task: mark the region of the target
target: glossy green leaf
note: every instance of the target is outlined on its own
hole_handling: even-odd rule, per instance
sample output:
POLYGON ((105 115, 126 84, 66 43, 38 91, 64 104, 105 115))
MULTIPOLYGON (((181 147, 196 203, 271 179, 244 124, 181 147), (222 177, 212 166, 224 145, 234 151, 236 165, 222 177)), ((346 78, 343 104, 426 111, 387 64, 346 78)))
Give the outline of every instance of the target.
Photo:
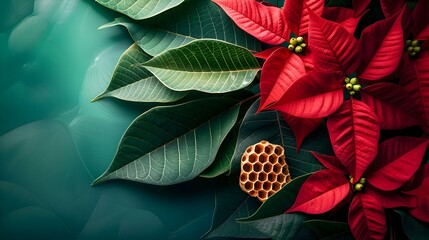
POLYGON ((240 106, 235 105, 237 101, 224 98, 208 98, 171 106, 155 107, 136 118, 126 131, 120 142, 116 155, 108 169, 93 183, 96 184, 111 179, 123 179, 157 185, 169 185, 191 180, 197 176, 212 163, 223 140, 236 122, 240 106))
POLYGON ((248 224, 253 227, 262 233, 266 236, 274 240, 302 239, 314 239, 313 235, 309 229, 305 228, 303 222, 309 218, 307 215, 296 213, 292 214, 282 214, 275 216, 263 219, 252 221, 248 224))
POLYGON ((235 175, 222 178, 219 179, 216 185, 215 196, 215 207, 210 230, 202 238, 221 237, 262 237, 262 235, 246 223, 238 223, 235 219, 240 218, 247 217, 257 209, 260 203, 256 198, 251 197, 240 189, 238 182, 239 177, 235 175))
POLYGON ((350 239, 353 239, 348 224, 344 222, 331 221, 325 220, 313 219, 315 220, 309 220, 304 222, 305 226, 306 226, 311 229, 318 239, 322 239, 331 238, 333 239, 340 236, 348 236, 352 238, 350 239))
POLYGON ((292 131, 283 119, 282 115, 276 111, 263 111, 256 114, 259 104, 259 100, 251 106, 244 118, 240 129, 237 144, 231 166, 231 172, 239 171, 240 165, 241 157, 247 147, 262 140, 266 140, 272 143, 281 145, 285 147, 286 162, 288 163, 292 178, 293 178, 322 169, 321 165, 313 156, 309 151, 324 153, 330 155, 332 152, 327 131, 321 128, 312 133, 304 140, 300 150, 297 154, 296 145, 296 141, 292 131))
POLYGON ((143 62, 148 61, 151 57, 143 52, 138 46, 137 44, 134 44, 124 52, 120 58, 117 64, 107 89, 92 101, 95 101, 105 97, 113 97, 127 101, 142 102, 170 102, 175 101, 185 96, 188 93, 174 91, 166 87, 155 77, 143 67, 138 65, 143 62))
POLYGON ((168 50, 156 56, 143 64, 152 73, 165 85, 171 89, 178 91, 196 90, 211 93, 220 93, 234 91, 245 87, 251 83, 259 69, 259 64, 253 55, 245 48, 222 41, 205 39, 203 40, 197 40, 178 48, 168 50))
POLYGON ((412 216, 407 212, 403 210, 393 210, 396 212, 401 216, 403 228, 405 232, 406 235, 411 239, 426 239, 429 234, 429 224, 423 222, 418 220, 412 216))
POLYGON ((149 18, 161 13, 178 5, 185 1, 183 0, 97 0, 95 1, 106 7, 126 15, 132 18, 137 20, 149 18))
POLYGON ((271 217, 282 214, 288 209, 292 206, 295 201, 297 195, 303 183, 311 174, 311 173, 297 177, 283 187, 280 191, 273 195, 264 202, 258 209, 254 214, 246 218, 239 219, 240 222, 246 222, 251 221, 258 220, 271 217))
POLYGON ((124 17, 119 18, 112 22, 101 27, 101 28, 119 25, 126 27, 134 40, 144 51, 153 56, 159 54, 168 49, 178 47, 196 39, 209 38, 222 40, 236 44, 255 51, 260 51, 260 42, 236 26, 232 20, 217 6, 209 0, 200 0, 198 1, 188 1, 173 9, 155 17, 147 20, 137 22, 124 17))

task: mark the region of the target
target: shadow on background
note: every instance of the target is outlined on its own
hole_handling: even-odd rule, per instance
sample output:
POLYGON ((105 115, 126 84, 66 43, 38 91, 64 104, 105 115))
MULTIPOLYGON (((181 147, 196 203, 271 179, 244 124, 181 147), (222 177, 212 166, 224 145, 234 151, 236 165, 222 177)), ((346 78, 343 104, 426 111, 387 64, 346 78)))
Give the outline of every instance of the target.
POLYGON ((0 2, 0 177, 0 239, 197 239, 209 229, 213 208, 213 182, 203 179, 171 187, 158 187, 119 181, 113 181, 93 188, 89 184, 107 168, 114 154, 121 135, 132 120, 149 107, 149 105, 124 103, 109 98, 92 104, 91 99, 100 93, 107 85, 114 67, 119 57, 131 44, 127 33, 119 27, 97 30, 99 26, 114 19, 115 14, 104 9, 92 1, 76 0, 8 0, 0 2))

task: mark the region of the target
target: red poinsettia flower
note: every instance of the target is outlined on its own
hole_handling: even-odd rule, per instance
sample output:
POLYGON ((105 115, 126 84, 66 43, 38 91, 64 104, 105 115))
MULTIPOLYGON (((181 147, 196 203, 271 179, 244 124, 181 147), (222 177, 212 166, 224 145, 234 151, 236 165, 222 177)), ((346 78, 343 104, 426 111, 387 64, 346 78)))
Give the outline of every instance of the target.
MULTIPOLYGON (((351 231, 356 239, 384 239, 386 232, 386 224, 384 208, 407 207, 410 213, 420 220, 429 222, 427 215, 429 205, 427 188, 429 181, 428 173, 429 169, 427 164, 420 168, 422 159, 429 143, 428 139, 409 137, 394 137, 379 144, 379 151, 373 161, 350 162, 346 152, 335 151, 336 156, 314 155, 327 169, 316 172, 307 179, 303 184, 292 207, 285 213, 302 212, 309 214, 322 214, 334 209, 339 205, 352 198, 349 208, 349 214, 348 218, 351 231)), ((356 148, 364 148, 366 147, 357 143, 356 148)), ((336 136, 347 138, 347 132, 344 136, 336 136)))

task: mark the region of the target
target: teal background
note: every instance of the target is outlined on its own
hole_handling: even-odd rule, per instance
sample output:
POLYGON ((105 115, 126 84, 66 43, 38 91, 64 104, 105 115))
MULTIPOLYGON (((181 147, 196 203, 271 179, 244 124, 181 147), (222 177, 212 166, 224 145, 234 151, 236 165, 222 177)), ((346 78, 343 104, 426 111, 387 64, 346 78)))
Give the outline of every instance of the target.
POLYGON ((113 181, 91 188, 90 183, 107 168, 114 154, 121 135, 132 120, 150 106, 144 104, 126 103, 113 99, 106 99, 93 103, 89 101, 104 90, 119 57, 131 44, 130 38, 124 29, 119 27, 97 30, 99 26, 113 20, 116 14, 103 8, 92 0, 8 0, 0 2, 0 239, 197 239, 209 229, 214 204, 213 181, 202 179, 174 186, 160 187, 121 181, 113 181))

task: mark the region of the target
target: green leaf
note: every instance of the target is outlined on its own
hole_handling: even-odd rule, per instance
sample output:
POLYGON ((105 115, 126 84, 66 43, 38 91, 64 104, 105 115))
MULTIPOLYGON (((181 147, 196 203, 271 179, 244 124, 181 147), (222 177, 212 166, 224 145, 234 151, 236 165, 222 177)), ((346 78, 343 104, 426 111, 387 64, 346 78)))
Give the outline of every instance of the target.
POLYGON ((224 98, 208 98, 171 106, 155 107, 136 118, 129 127, 122 138, 115 156, 109 168, 92 184, 96 184, 111 179, 123 179, 157 185, 169 185, 191 180, 197 176, 212 163, 223 140, 236 122, 239 110, 236 100, 224 98))
POLYGON ((220 93, 234 91, 245 87, 252 82, 256 74, 260 69, 257 61, 253 55, 245 48, 222 41, 202 39, 194 41, 178 48, 168 50, 142 64, 151 72, 165 85, 169 88, 178 91, 196 90, 211 93, 220 93))
POLYGON ((140 20, 152 17, 174 7, 175 7, 185 1, 183 0, 97 0, 95 1, 106 7, 126 15, 134 19, 140 20))
POLYGON ((429 224, 423 222, 418 220, 410 215, 409 213, 403 210, 393 210, 396 212, 401 216, 403 228, 406 235, 411 239, 427 239, 427 236, 429 236, 429 224))
POLYGON ((241 157, 247 147, 260 141, 265 140, 275 144, 279 144, 285 148, 286 161, 289 167, 292 178, 296 177, 322 169, 322 165, 314 158, 310 151, 318 152, 326 154, 332 154, 332 148, 331 148, 328 134, 325 128, 320 128, 306 138, 303 143, 298 154, 296 150, 296 142, 292 131, 283 119, 280 113, 276 111, 264 111, 256 114, 260 101, 256 101, 251 107, 244 118, 240 130, 236 148, 231 166, 231 172, 237 172, 240 168, 241 157))
POLYGON ((136 22, 124 17, 117 19, 113 22, 105 25, 100 28, 122 25, 127 28, 134 41, 147 53, 154 56, 168 49, 179 47, 196 39, 209 38, 222 40, 236 44, 255 51, 259 51, 261 43, 253 37, 242 30, 215 4, 208 0, 199 0, 197 1, 188 1, 173 9, 155 17, 147 20, 136 22))
POLYGON ((203 172, 198 176, 206 178, 213 178, 218 176, 227 172, 230 168, 231 159, 234 153, 234 148, 236 144, 238 133, 239 126, 237 123, 228 134, 226 138, 222 143, 214 161, 212 165, 211 165, 203 172))
POLYGON ((297 195, 303 183, 312 173, 309 173, 295 178, 276 193, 266 200, 258 209, 254 214, 246 218, 238 219, 238 221, 243 222, 258 220, 271 217, 282 214, 288 209, 292 206, 295 201, 297 195))
POLYGON ((315 219, 313 220, 309 220, 304 222, 305 225, 312 230, 315 235, 316 235, 318 239, 338 239, 341 235, 341 239, 346 239, 346 237, 352 237, 347 239, 353 239, 352 235, 351 234, 350 229, 348 224, 344 222, 331 221, 315 219))
POLYGON ((127 101, 140 102, 173 102, 183 97, 188 93, 174 91, 166 87, 155 77, 147 70, 144 67, 137 65, 143 62, 148 61, 151 57, 143 52, 138 46, 137 44, 133 44, 123 53, 118 62, 113 74, 110 82, 107 88, 103 93, 96 97, 93 101, 95 101, 105 97, 113 97, 127 101))
POLYGON ((264 233, 266 237, 269 237, 274 240, 301 239, 315 239, 311 232, 304 226, 303 222, 308 219, 308 216, 303 214, 297 213, 291 214, 282 214, 275 216, 263 219, 252 221, 248 223, 262 233, 264 233))
POLYGON ((236 219, 248 216, 257 209, 260 203, 256 198, 251 197, 240 189, 238 182, 238 176, 230 176, 228 177, 220 178, 216 185, 215 198, 215 208, 212 220, 212 224, 210 230, 202 238, 221 237, 235 237, 248 238, 265 237, 263 235, 254 229, 247 223, 238 223, 236 219))

